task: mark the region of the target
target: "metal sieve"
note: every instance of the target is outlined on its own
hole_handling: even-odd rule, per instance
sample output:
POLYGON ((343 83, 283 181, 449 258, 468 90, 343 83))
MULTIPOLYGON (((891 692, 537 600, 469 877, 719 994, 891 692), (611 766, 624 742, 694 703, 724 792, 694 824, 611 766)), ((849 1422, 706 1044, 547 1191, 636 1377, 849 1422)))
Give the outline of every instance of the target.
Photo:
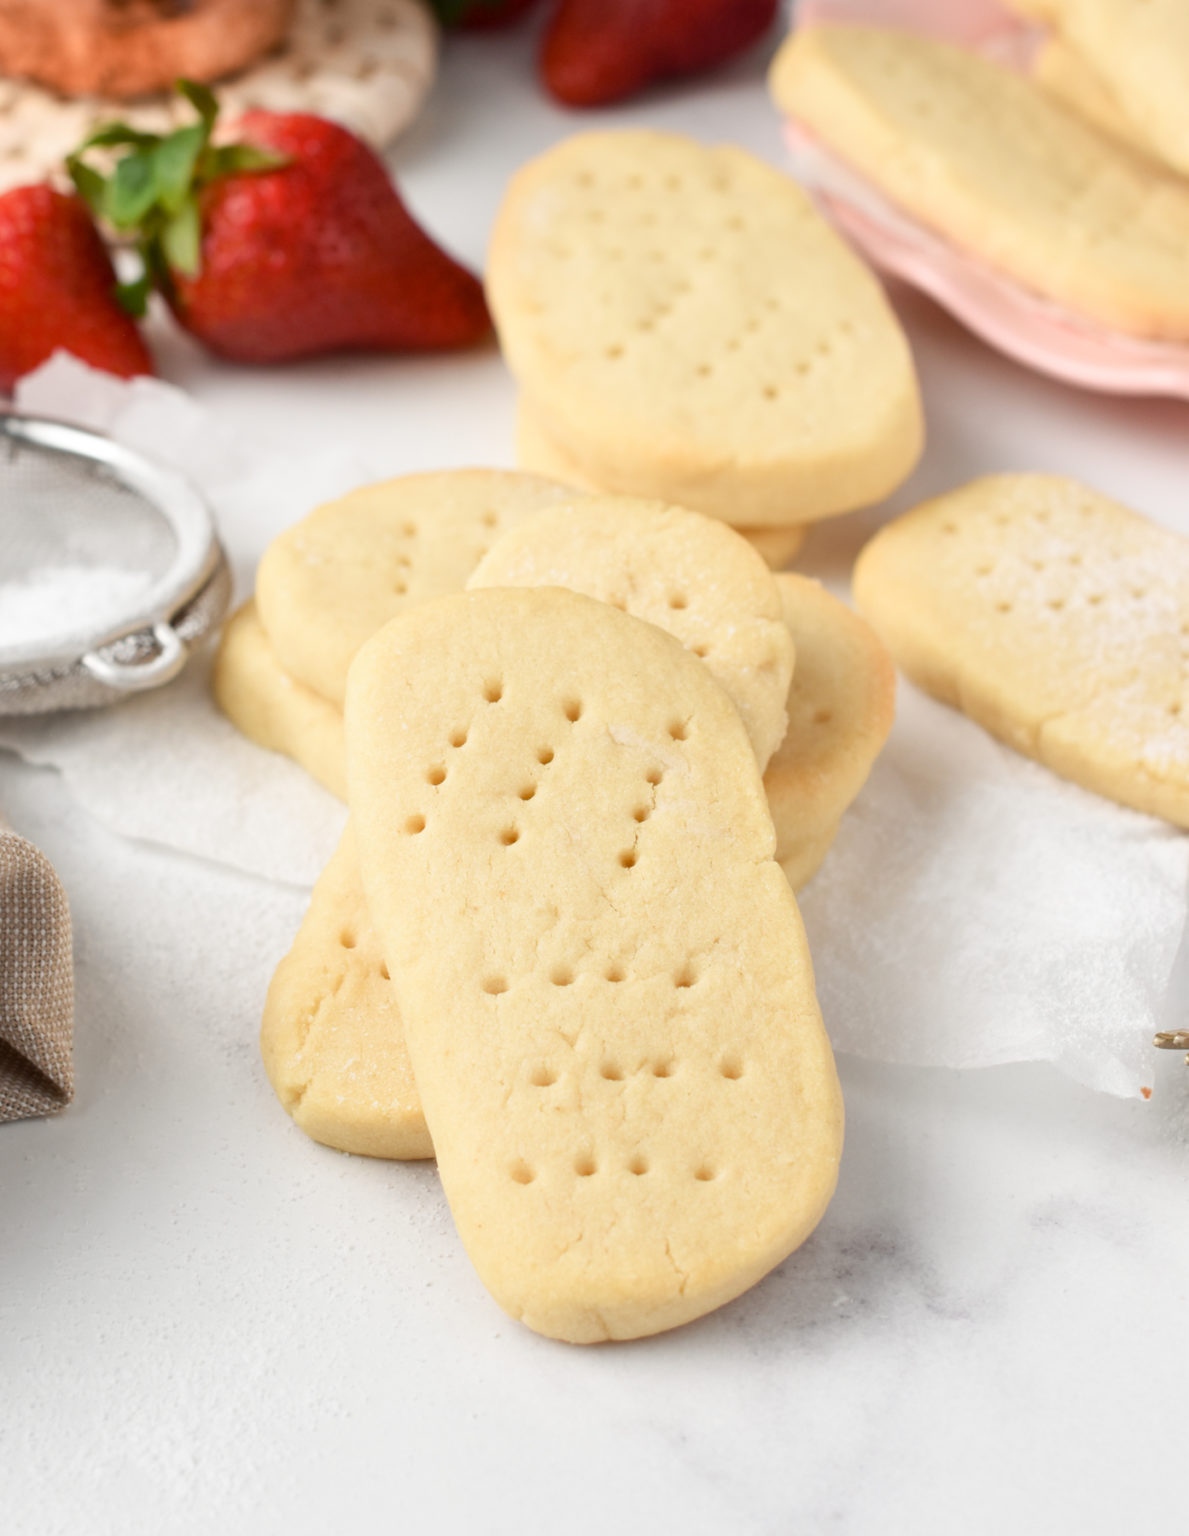
POLYGON ((0 411, 0 715, 97 706, 167 682, 184 667, 188 650, 222 619, 230 596, 230 574, 205 501, 181 476, 98 434, 58 422, 0 411))

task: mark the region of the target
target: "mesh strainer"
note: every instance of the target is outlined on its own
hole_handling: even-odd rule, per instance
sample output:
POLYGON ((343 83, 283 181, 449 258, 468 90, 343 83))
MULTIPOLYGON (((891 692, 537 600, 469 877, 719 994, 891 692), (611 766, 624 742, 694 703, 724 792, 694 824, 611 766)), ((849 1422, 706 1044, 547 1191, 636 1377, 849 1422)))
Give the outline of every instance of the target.
POLYGON ((223 618, 230 594, 229 572, 206 503, 183 478, 98 434, 56 422, 0 412, 0 714, 23 714, 99 705, 167 682, 184 667, 188 649, 223 618))

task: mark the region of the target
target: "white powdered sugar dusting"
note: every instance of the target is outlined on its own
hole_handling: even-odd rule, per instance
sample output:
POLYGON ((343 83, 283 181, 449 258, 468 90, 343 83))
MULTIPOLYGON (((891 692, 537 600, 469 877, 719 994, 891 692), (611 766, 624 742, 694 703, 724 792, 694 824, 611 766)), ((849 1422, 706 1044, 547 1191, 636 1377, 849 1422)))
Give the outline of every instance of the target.
POLYGON ((0 646, 34 644, 119 623, 131 613, 136 599, 150 586, 150 573, 108 565, 63 564, 40 566, 14 579, 0 579, 0 646))

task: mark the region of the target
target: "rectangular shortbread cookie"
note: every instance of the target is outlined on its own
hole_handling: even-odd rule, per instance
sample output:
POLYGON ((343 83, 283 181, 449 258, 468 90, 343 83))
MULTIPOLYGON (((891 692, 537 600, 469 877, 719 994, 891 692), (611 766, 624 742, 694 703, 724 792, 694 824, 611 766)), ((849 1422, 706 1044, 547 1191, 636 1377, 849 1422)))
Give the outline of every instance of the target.
POLYGON ((1061 37, 1052 37, 1037 50, 1032 66, 1033 77, 1068 107, 1100 128, 1147 157, 1157 153, 1126 115, 1109 89, 1080 55, 1061 37))
POLYGON ((1015 0, 1016 8, 1052 24, 1059 41, 1076 55, 1103 85, 1145 145, 1182 173, 1189 173, 1189 7, 1184 0, 1029 0, 1024 5, 1015 0))
POLYGON ((797 29, 773 64, 771 83, 775 101, 905 210, 1029 288, 1099 323, 1137 336, 1189 339, 1189 184, 1143 159, 1070 112, 1031 79, 935 38, 871 26, 826 25, 797 29))
POLYGON ((833 1191, 841 1142, 841 1101, 796 904, 773 855, 774 838, 753 753, 736 711, 702 664, 670 636, 605 604, 558 589, 488 589, 427 604, 389 624, 362 649, 350 673, 346 710, 350 795, 369 910, 392 975, 441 1176, 459 1232, 484 1282, 504 1308, 540 1332, 579 1343, 651 1333, 689 1320, 739 1294, 806 1238, 833 1191))
POLYGON ((1038 474, 989 476, 923 505, 886 526, 862 551, 853 576, 856 602, 907 674, 932 694, 960 708, 1001 739, 1072 780, 1114 800, 1189 828, 1189 541, 1068 479, 1038 474))
POLYGON ((346 771, 341 710, 292 677, 282 668, 260 621, 255 602, 251 599, 232 614, 223 627, 212 671, 212 691, 219 708, 243 734, 260 746, 294 759, 315 779, 341 800, 346 800, 346 771))
POLYGON ((668 501, 742 527, 785 526, 853 509, 886 496, 907 476, 922 450, 922 423, 914 367, 906 339, 877 281, 790 178, 735 146, 707 147, 672 133, 621 131, 574 135, 523 167, 510 182, 492 234, 487 289, 505 358, 545 432, 584 477, 609 492, 668 501))
POLYGON ((474 567, 504 530, 543 507, 577 500, 581 493, 533 475, 495 470, 458 470, 405 476, 365 487, 319 508, 279 535, 266 549, 257 573, 256 598, 260 621, 285 672, 341 709, 349 665, 360 646, 393 616, 428 599, 461 590, 474 567))
POLYGON ((832 843, 842 816, 859 793, 892 728, 895 708, 895 670, 890 656, 869 625, 815 581, 797 574, 777 575, 785 618, 797 649, 796 669, 787 701, 788 731, 765 773, 764 785, 777 834, 777 857, 795 891, 812 878, 832 843))
POLYGON ((267 995, 261 1029, 261 1051, 267 1074, 281 1102, 300 1128, 315 1140, 346 1152, 392 1159, 420 1159, 434 1156, 388 971, 364 902, 353 832, 349 823, 339 846, 316 885, 309 908, 291 950, 275 971, 267 995))

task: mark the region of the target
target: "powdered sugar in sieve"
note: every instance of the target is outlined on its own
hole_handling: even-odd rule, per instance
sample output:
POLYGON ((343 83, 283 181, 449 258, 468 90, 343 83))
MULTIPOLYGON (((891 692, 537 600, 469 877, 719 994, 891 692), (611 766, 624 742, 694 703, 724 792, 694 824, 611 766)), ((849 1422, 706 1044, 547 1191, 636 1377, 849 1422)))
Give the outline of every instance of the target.
POLYGON ((98 435, 58 423, 0 413, 0 713, 26 713, 99 704, 169 680, 184 665, 187 648, 222 617, 230 583, 209 514, 199 495, 183 479, 98 435))

